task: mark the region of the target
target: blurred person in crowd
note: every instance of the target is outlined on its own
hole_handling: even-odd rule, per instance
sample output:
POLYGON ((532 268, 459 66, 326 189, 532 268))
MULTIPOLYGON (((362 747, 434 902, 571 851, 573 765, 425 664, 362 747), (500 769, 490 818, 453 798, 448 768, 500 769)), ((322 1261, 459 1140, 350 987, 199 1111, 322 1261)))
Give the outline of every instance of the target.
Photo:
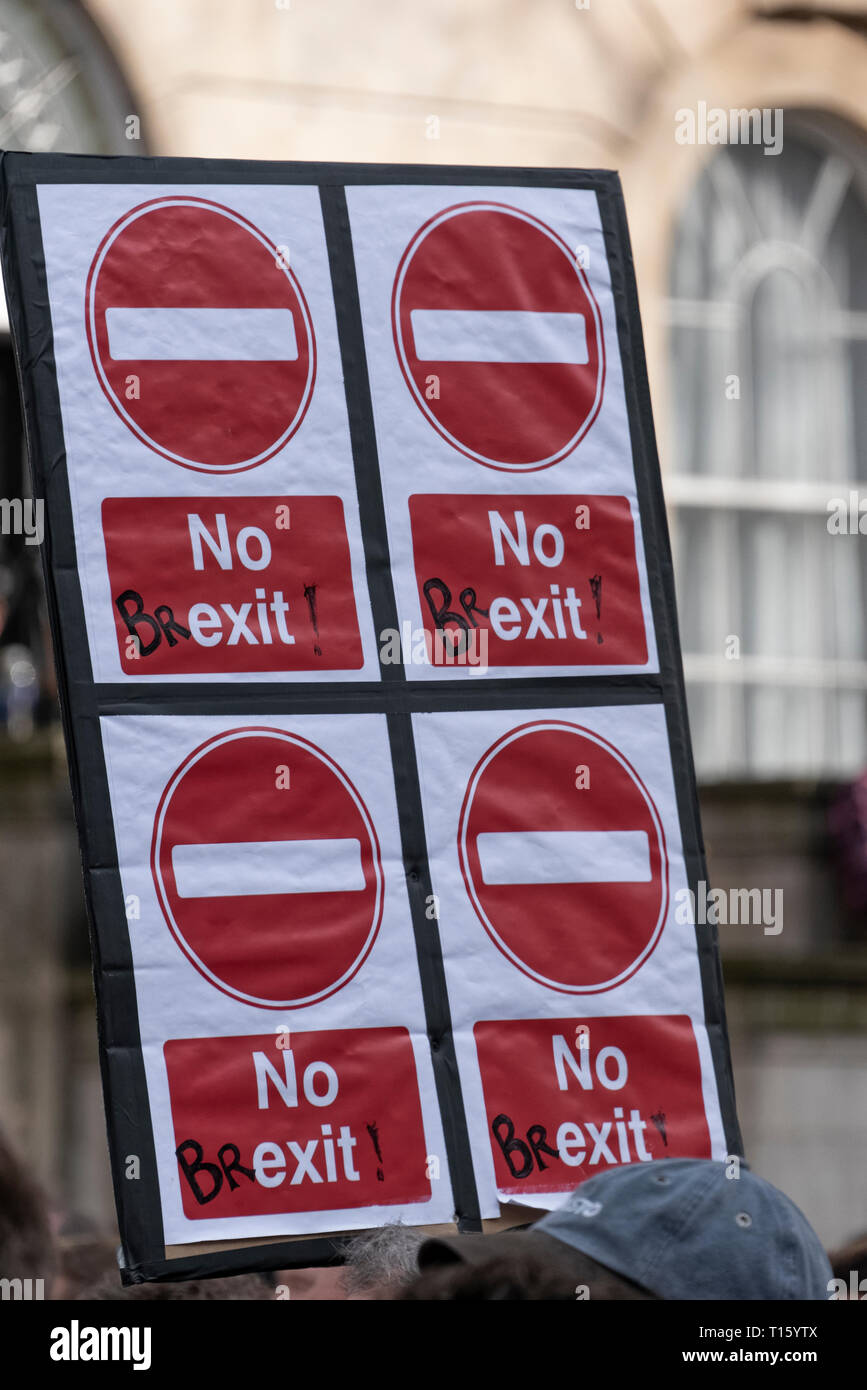
POLYGON ((59 1269, 52 1296, 54 1300, 63 1301, 73 1300, 86 1290, 107 1278, 119 1283, 117 1256, 117 1241, 96 1233, 67 1234, 61 1231, 57 1239, 59 1258, 59 1269))
POLYGON ((279 1271, 275 1278, 282 1295, 296 1301, 364 1301, 396 1298, 400 1289, 417 1275, 416 1255, 423 1236, 398 1222, 348 1238, 339 1245, 337 1257, 344 1263, 279 1271))
POLYGON ((57 1250, 52 1232, 47 1202, 43 1194, 14 1153, 4 1136, 0 1132, 0 1278, 12 1281, 41 1281, 40 1285, 32 1282, 27 1293, 15 1286, 9 1297, 50 1298, 57 1266, 57 1250))
POLYGON ((112 1275, 107 1275, 79 1293, 74 1301, 274 1301, 276 1294, 271 1276, 266 1274, 251 1274, 174 1282, 153 1282, 122 1286, 117 1271, 112 1275))
POLYGON ((346 1243, 344 1250, 345 1263, 342 1272, 344 1296, 351 1300, 376 1300, 397 1298, 401 1290, 416 1277, 418 1269, 417 1260, 419 1248, 424 1239, 423 1235, 398 1223, 390 1223, 376 1230, 354 1237, 346 1243))
POLYGON ((613 1167, 585 1181, 561 1206, 523 1231, 431 1239, 419 1245, 417 1278, 400 1296, 406 1299, 540 1299, 616 1300, 640 1297, 668 1300, 828 1300, 832 1285, 831 1263, 814 1231, 798 1208, 778 1189, 750 1172, 744 1160, 722 1162, 681 1158, 613 1167))
POLYGON ((867 1231, 830 1253, 830 1258, 835 1284, 831 1297, 835 1300, 850 1300, 867 1301, 867 1231))
MULTIPOLYGON (((656 1300, 655 1296, 589 1258, 579 1259, 578 1251, 562 1260, 552 1255, 534 1255, 531 1241, 522 1237, 520 1232, 510 1233, 519 1245, 511 1246, 510 1251, 481 1260, 435 1261, 425 1265, 418 1276, 395 1295, 403 1301, 574 1301, 579 1297, 599 1301, 656 1300)), ((480 1238, 496 1244, 499 1236, 480 1238)))
POLYGON ((276 1297, 295 1301, 343 1301, 347 1297, 343 1279, 343 1271, 341 1266, 336 1263, 331 1265, 280 1270, 275 1273, 276 1297))

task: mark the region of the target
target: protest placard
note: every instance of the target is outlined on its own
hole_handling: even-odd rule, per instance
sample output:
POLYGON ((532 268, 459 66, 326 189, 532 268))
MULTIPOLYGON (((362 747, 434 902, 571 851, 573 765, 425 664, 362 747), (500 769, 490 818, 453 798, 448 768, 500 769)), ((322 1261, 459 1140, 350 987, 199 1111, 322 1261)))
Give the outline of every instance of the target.
POLYGON ((45 573, 92 934, 109 1141, 127 1281, 307 1264, 331 1258, 339 1235, 393 1222, 477 1231, 512 1202, 544 1208, 601 1167, 683 1154, 720 1157, 739 1148, 714 927, 679 921, 672 904, 706 877, 685 706, 670 557, 624 208, 616 175, 600 172, 2 156, 2 258, 36 494, 46 506, 45 573))

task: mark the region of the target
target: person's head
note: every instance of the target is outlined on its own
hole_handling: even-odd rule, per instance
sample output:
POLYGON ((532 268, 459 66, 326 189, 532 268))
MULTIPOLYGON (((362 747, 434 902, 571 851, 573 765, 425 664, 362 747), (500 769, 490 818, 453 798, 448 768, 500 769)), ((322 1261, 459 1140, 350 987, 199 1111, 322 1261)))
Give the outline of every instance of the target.
MULTIPOLYGON (((479 1248, 472 1259, 444 1257, 442 1242, 430 1242, 431 1249, 419 1258, 420 1274, 394 1296, 405 1301, 624 1301, 655 1300, 654 1296, 591 1258, 563 1248, 562 1255, 556 1248, 558 1242, 530 1239, 528 1233, 514 1231, 478 1239, 479 1248)), ((474 1239, 462 1236, 461 1241, 474 1239)))
POLYGON ((392 1299, 399 1296, 401 1291, 416 1275, 418 1249, 424 1238, 420 1233, 397 1223, 390 1223, 380 1228, 352 1238, 345 1245, 342 1284, 349 1299, 392 1299))
POLYGON ((190 1301, 274 1301, 275 1290, 268 1277, 260 1274, 250 1274, 173 1282, 152 1282, 123 1286, 116 1270, 98 1279, 92 1286, 82 1289, 75 1297, 75 1301, 123 1301, 127 1302, 190 1301))
POLYGON ((75 1299, 84 1291, 94 1286, 105 1278, 119 1282, 117 1255, 117 1240, 103 1235, 90 1233, 68 1234, 62 1229, 57 1238, 59 1266, 53 1294, 55 1300, 66 1301, 75 1299))
POLYGON ((0 1133, 0 1278, 11 1280, 43 1280, 45 1293, 48 1297, 56 1268, 56 1250, 51 1231, 48 1209, 42 1193, 0 1133))
POLYGON ((778 1189, 750 1172, 747 1165, 686 1158, 649 1161, 611 1168, 585 1181, 563 1204, 524 1231, 432 1239, 419 1247, 419 1295, 411 1288, 405 1296, 454 1297, 564 1297, 570 1280, 573 1299, 614 1299, 646 1297, 668 1300, 827 1300, 832 1268, 818 1238, 800 1210, 778 1189), (535 1292, 543 1278, 562 1292, 535 1292), (437 1278, 452 1287, 452 1293, 435 1292, 437 1278), (500 1291, 511 1277, 512 1293, 500 1291))

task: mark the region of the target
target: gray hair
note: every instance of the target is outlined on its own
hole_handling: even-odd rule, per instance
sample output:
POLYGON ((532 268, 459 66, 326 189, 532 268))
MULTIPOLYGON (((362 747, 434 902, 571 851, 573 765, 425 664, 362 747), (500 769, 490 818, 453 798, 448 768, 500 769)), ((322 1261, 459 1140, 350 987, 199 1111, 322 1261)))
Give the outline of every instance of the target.
POLYGON ((425 1236, 397 1221, 349 1239, 345 1244, 343 1281, 348 1294, 367 1294, 373 1297, 390 1297, 418 1275, 417 1251, 425 1236))

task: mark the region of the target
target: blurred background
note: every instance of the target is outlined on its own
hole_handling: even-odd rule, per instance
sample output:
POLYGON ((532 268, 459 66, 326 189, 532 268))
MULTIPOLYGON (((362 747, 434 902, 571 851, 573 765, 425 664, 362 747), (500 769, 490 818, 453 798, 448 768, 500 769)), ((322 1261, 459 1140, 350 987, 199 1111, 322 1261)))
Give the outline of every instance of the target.
MULTIPOLYGON (((844 0, 436 0, 137 0, 0 0, 0 147, 110 154, 602 167, 620 170, 629 214, 676 569, 684 658, 711 887, 783 891, 783 931, 767 934, 761 924, 720 927, 738 1105, 749 1161, 799 1202, 828 1245, 867 1228, 867 257, 867 5, 844 0), (767 155, 761 145, 680 143, 678 111, 709 108, 783 110, 783 150, 767 155)), ((113 1225, 86 924, 37 550, 24 536, 0 535, 0 1117, 63 1206, 101 1225, 113 1225)), ((29 495, 16 380, 7 327, 0 323, 0 497, 29 495)))

